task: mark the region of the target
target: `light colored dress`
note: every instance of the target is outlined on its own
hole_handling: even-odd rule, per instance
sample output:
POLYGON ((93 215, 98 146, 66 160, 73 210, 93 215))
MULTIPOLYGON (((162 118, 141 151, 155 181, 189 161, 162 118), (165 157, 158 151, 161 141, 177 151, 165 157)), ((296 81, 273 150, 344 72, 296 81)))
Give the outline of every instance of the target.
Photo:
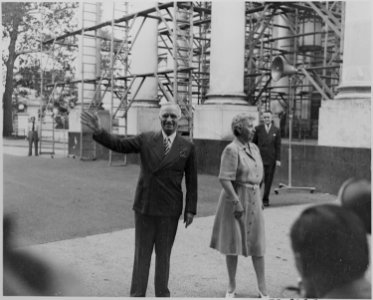
POLYGON ((232 181, 234 187, 244 209, 244 215, 238 220, 235 218, 233 200, 223 189, 220 195, 217 211, 214 223, 210 247, 215 249, 225 255, 262 256, 265 251, 265 232, 261 198, 259 184, 263 177, 263 165, 259 150, 255 144, 244 145, 237 138, 227 146, 222 153, 219 178, 232 181))

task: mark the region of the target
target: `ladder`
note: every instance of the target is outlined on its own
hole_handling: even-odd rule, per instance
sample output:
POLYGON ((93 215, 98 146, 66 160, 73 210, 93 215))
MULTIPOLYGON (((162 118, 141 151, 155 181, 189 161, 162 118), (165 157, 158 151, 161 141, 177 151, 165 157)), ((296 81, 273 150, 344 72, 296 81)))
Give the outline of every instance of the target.
POLYGON ((42 113, 41 122, 42 126, 42 130, 40 130, 40 136, 39 138, 40 146, 39 155, 48 154, 53 158, 54 158, 55 152, 55 123, 53 113, 49 111, 44 112, 46 113, 42 113))
POLYGON ((194 65, 196 66, 197 72, 197 88, 192 93, 197 95, 197 104, 203 104, 206 99, 209 87, 210 54, 211 38, 211 17, 209 20, 209 16, 211 16, 211 2, 203 1, 197 7, 201 9, 200 13, 198 15, 199 19, 193 24, 198 25, 197 36, 194 37, 194 41, 196 42, 197 46, 195 53, 194 65))
MULTIPOLYGON (((110 90, 111 94, 110 117, 110 133, 120 135, 127 136, 127 119, 128 97, 130 93, 130 88, 126 78, 120 82, 114 79, 117 75, 127 76, 129 72, 128 58, 130 49, 129 46, 129 21, 125 21, 125 25, 116 25, 113 20, 128 14, 128 2, 113 2, 113 6, 111 30, 111 48, 110 53, 116 53, 110 57, 110 90), (122 38, 119 46, 117 45, 117 51, 114 51, 114 40, 122 38)), ((127 164, 127 156, 124 154, 117 153, 109 149, 109 166, 121 166, 127 164)))
MULTIPOLYGON (((49 154, 53 158, 55 154, 55 122, 53 112, 48 110, 51 106, 53 109, 53 98, 56 91, 56 86, 58 85, 54 82, 55 74, 56 73, 52 73, 53 88, 49 96, 49 99, 46 105, 44 113, 42 103, 41 103, 39 111, 40 116, 39 121, 39 154, 41 155, 45 154, 49 154)), ((42 57, 40 64, 40 81, 41 101, 43 101, 47 87, 44 83, 44 72, 42 64, 43 59, 43 41, 44 39, 43 35, 44 19, 42 16, 42 21, 40 25, 40 52, 42 57)), ((48 65, 49 61, 52 56, 53 51, 55 46, 55 40, 53 40, 53 43, 47 53, 48 53, 47 60, 43 64, 48 65)), ((40 9, 41 5, 37 7, 40 9)))
MULTIPOLYGON (((82 29, 80 39, 80 75, 81 83, 78 84, 80 91, 80 99, 81 111, 89 110, 94 111, 98 109, 100 93, 96 93, 95 90, 100 87, 95 79, 91 74, 100 74, 100 42, 97 30, 94 31, 94 33, 86 31, 85 28, 95 25, 100 22, 98 13, 101 3, 85 2, 81 2, 81 27, 82 29), (89 74, 92 78, 87 78, 89 74), (92 105, 92 101, 97 105, 92 105)), ((96 159, 97 146, 96 145, 92 138, 92 134, 84 128, 81 128, 80 133, 80 160, 92 160, 96 159)))
MULTIPOLYGON (((248 102, 252 104, 257 105, 260 111, 263 105, 269 105, 270 93, 270 89, 267 88, 271 80, 270 74, 271 56, 271 52, 269 49, 268 38, 271 37, 272 31, 272 25, 271 21, 276 9, 272 9, 270 4, 265 4, 261 7, 261 11, 249 14, 246 19, 246 24, 245 45, 246 49, 245 54, 245 92, 248 98, 248 102)), ((247 2, 246 5, 246 10, 247 12, 258 9, 257 4, 247 2)))
POLYGON ((53 158, 55 154, 55 122, 53 113, 47 109, 53 105, 53 99, 56 89, 57 83, 54 83, 53 88, 49 96, 48 102, 46 106, 45 112, 41 111, 40 114, 40 126, 39 133, 40 131, 39 142, 39 155, 48 154, 53 158))
POLYGON ((182 117, 179 122, 179 130, 182 135, 187 135, 192 137, 193 127, 192 129, 193 121, 192 90, 192 70, 181 71, 182 68, 192 67, 193 53, 193 5, 189 8, 183 7, 179 7, 175 1, 174 3, 174 29, 173 36, 174 72, 173 77, 174 75, 173 89, 176 101, 180 106, 182 113, 182 117))
POLYGON ((193 125, 192 87, 192 82, 195 76, 192 72, 193 62, 193 51, 194 47, 193 36, 193 5, 182 5, 178 2, 173 2, 172 12, 168 8, 165 10, 160 10, 157 6, 156 8, 163 26, 160 26, 159 39, 160 48, 164 51, 161 55, 165 55, 169 57, 173 60, 173 73, 165 72, 156 74, 158 80, 158 84, 162 93, 167 101, 173 101, 179 105, 182 112, 182 116, 179 122, 179 132, 183 135, 188 136, 192 139, 193 125))

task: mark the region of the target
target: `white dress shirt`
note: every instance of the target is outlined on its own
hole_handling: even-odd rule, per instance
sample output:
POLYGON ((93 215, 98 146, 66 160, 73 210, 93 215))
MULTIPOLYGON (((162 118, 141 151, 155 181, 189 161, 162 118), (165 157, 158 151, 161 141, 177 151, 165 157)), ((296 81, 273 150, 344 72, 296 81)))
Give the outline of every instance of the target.
POLYGON ((271 126, 271 124, 267 125, 265 125, 266 132, 269 133, 271 126))
POLYGON ((162 130, 163 139, 168 139, 170 148, 171 149, 173 142, 176 136, 176 131, 170 135, 168 137, 167 134, 162 130))

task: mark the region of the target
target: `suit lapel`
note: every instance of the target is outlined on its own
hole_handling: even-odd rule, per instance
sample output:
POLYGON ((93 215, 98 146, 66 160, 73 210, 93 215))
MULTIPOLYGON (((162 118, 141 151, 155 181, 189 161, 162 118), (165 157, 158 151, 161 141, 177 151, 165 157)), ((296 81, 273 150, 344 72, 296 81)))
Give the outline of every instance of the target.
POLYGON ((273 128, 274 128, 272 124, 271 125, 269 129, 268 133, 270 136, 273 132, 273 128))
POLYGON ((155 135, 151 145, 150 146, 153 151, 154 156, 156 157, 155 161, 155 165, 157 165, 163 160, 164 156, 163 141, 163 137, 161 132, 159 132, 159 133, 155 135))
POLYGON ((260 129, 258 133, 261 135, 266 135, 267 133, 266 128, 264 124, 260 125, 259 129, 260 129))
POLYGON ((170 150, 167 156, 163 157, 163 159, 157 169, 157 170, 162 168, 166 166, 175 159, 179 159, 178 158, 180 151, 180 147, 182 146, 182 142, 180 137, 179 137, 177 133, 173 142, 170 150))

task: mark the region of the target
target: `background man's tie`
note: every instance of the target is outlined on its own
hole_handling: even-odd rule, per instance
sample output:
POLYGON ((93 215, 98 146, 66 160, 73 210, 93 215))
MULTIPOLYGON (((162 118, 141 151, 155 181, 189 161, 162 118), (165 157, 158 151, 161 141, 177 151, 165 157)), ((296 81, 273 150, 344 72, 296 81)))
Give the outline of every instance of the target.
POLYGON ((164 156, 165 156, 169 153, 170 149, 170 139, 168 138, 164 138, 164 156))

